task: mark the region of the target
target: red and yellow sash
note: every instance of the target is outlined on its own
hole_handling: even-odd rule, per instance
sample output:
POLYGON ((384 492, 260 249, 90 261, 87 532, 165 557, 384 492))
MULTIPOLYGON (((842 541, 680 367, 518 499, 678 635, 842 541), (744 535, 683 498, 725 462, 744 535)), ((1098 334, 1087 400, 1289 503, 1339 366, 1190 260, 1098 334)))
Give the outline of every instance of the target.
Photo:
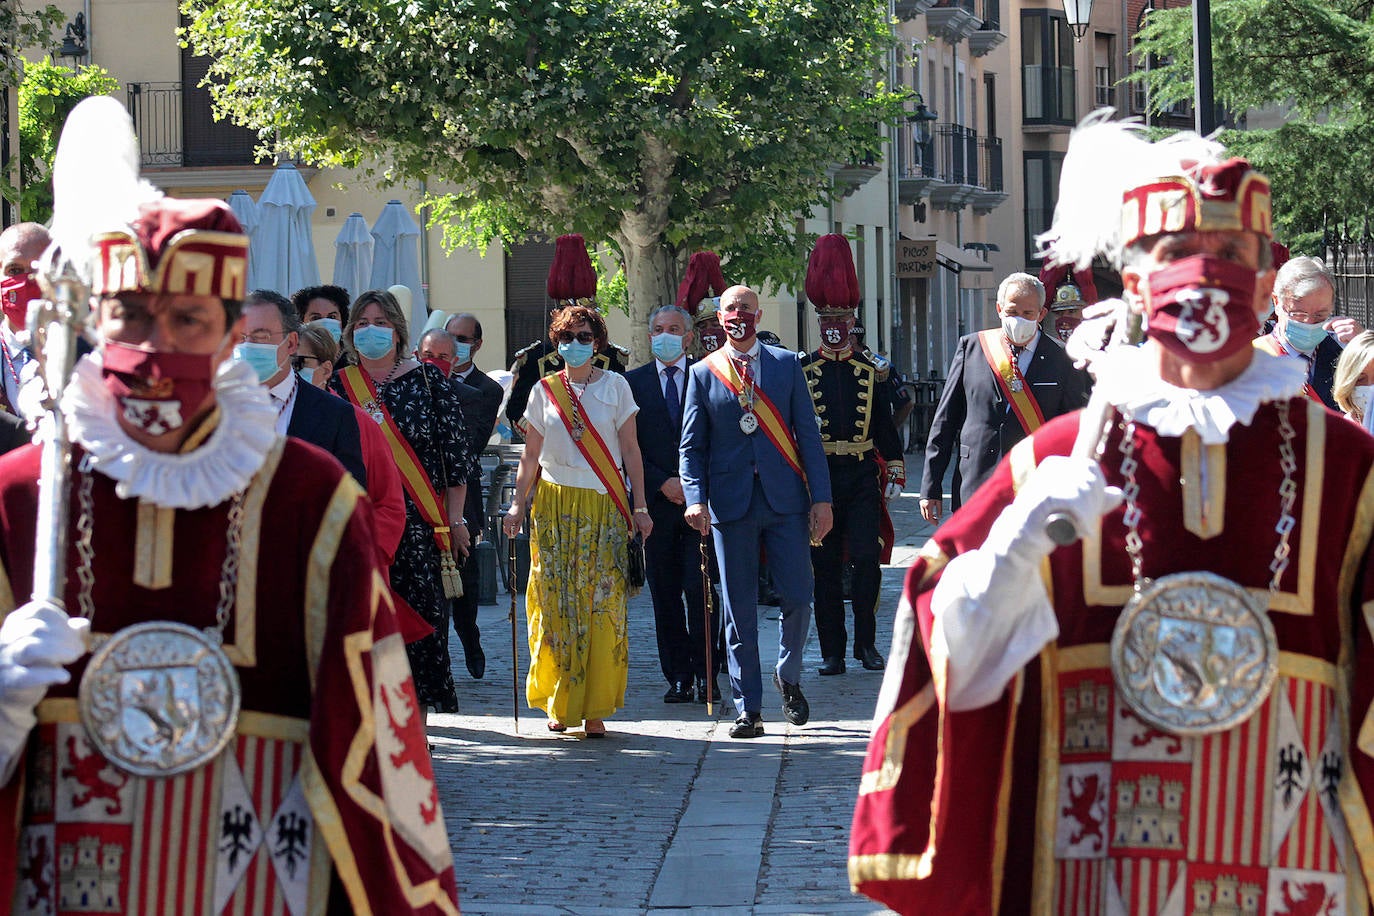
POLYGON ((415 504, 423 519, 434 531, 435 540, 442 556, 451 556, 450 530, 445 506, 409 442, 399 430, 377 391, 370 377, 357 366, 351 366, 339 371, 343 389, 352 403, 377 420, 391 449, 392 455, 401 474, 404 488, 415 504))
POLYGON ((1009 380, 1020 377, 1020 370, 1012 363, 1010 353, 1005 345, 1002 329, 990 329, 979 332, 978 339, 983 352, 1004 395, 1007 399, 1015 416, 1028 436, 1045 423, 1044 415, 1023 377, 1019 391, 1013 391, 1009 380))
POLYGON ((573 437, 574 443, 606 489, 612 500, 629 525, 633 528, 633 519, 630 508, 629 493, 619 466, 615 462, 606 444, 567 384, 565 375, 562 371, 543 377, 540 381, 571 437, 576 417, 583 430, 582 438, 573 437))
MULTIPOLYGON (((1271 333, 1255 339, 1253 343, 1254 347, 1273 356, 1283 357, 1291 355, 1285 346, 1280 342, 1275 334, 1271 333)), ((1304 393, 1310 399, 1320 404, 1324 404, 1321 398, 1309 381, 1304 385, 1304 393)))
MULTIPOLYGON (((805 481, 806 475, 801 463, 799 451, 793 431, 783 420, 778 409, 759 386, 755 386, 752 393, 754 399, 753 410, 759 421, 760 427, 790 467, 805 481)), ((734 363, 726 351, 732 348, 722 347, 704 359, 708 368, 722 384, 738 398, 745 394, 745 388, 734 363)))

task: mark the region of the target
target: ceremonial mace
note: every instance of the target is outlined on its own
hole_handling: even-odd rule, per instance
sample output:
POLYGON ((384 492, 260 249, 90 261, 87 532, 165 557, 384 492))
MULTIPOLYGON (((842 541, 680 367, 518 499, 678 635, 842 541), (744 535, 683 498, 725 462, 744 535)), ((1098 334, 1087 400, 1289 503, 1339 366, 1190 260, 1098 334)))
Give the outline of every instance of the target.
POLYGON ((508 536, 508 565, 509 569, 508 590, 510 595, 509 618, 511 630, 513 672, 512 677, 512 692, 514 729, 517 736, 519 729, 518 711, 519 707, 519 661, 517 623, 516 615, 517 571, 515 538, 508 536))
MULTIPOLYGON (((1078 430, 1070 456, 1077 459, 1097 460, 1112 425, 1113 409, 1107 397, 1096 387, 1080 416, 1078 430)), ((1078 354, 1080 360, 1087 363, 1088 370, 1092 373, 1094 360, 1122 346, 1137 346, 1143 338, 1143 319, 1140 313, 1127 311, 1124 334, 1116 331, 1119 320, 1114 315, 1102 316, 1108 320, 1098 346, 1094 347, 1087 341, 1088 333, 1079 340, 1083 345, 1078 354)), ((1068 513, 1054 512, 1046 521, 1045 532, 1057 546, 1068 546, 1083 536, 1074 520, 1068 513)), ((1079 331, 1074 331, 1070 343, 1079 337, 1079 331)), ((1087 325, 1086 320, 1080 330, 1087 325)))
POLYGON ((699 546, 703 592, 705 621, 704 631, 705 635, 705 662, 706 676, 704 680, 707 698, 706 703, 708 716, 714 716, 714 696, 716 679, 713 662, 713 646, 715 634, 712 625, 713 595, 709 572, 707 546, 707 536, 703 534, 699 546))

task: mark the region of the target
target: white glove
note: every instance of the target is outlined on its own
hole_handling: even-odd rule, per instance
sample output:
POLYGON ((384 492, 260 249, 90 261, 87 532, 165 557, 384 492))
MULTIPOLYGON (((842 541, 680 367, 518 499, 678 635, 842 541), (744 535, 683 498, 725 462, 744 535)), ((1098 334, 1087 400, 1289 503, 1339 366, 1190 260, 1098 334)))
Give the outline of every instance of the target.
POLYGON ((1056 546, 1044 529, 1050 516, 1060 511, 1072 517, 1080 531, 1090 530, 1089 523, 1121 504, 1121 490, 1106 486, 1101 470, 1094 462, 1055 455, 1040 463, 1010 505, 997 517, 982 547, 951 559, 932 595, 932 652, 946 657, 949 663, 945 702, 952 711, 976 709, 996 701, 1012 677, 1051 640, 1058 636, 1058 623, 1037 567, 1056 546))
POLYGON ((50 686, 68 682, 71 676, 65 667, 86 654, 90 622, 83 618, 73 618, 49 603, 30 602, 8 615, 0 625, 0 785, 8 782, 22 754, 29 733, 36 723, 35 708, 50 686))
POLYGON ((884 492, 884 499, 890 501, 903 493, 903 485, 895 481, 891 481, 886 484, 884 492))

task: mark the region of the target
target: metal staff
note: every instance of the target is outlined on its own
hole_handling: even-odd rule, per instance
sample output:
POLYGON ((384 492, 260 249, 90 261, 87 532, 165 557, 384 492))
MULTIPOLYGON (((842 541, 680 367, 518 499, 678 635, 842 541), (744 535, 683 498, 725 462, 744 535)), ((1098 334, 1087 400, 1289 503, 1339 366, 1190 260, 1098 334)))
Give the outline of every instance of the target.
POLYGON ((712 625, 713 595, 709 573, 706 535, 703 535, 699 545, 705 621, 704 631, 705 635, 705 662, 706 676, 704 680, 707 698, 706 705, 708 716, 714 716, 714 700, 715 674, 713 662, 713 646, 715 633, 712 625))
POLYGON ((517 735, 519 728, 519 656, 516 611, 517 573, 515 537, 508 536, 508 567, 509 571, 508 590, 510 595, 509 618, 511 629, 513 674, 512 675, 512 692, 514 728, 517 735))

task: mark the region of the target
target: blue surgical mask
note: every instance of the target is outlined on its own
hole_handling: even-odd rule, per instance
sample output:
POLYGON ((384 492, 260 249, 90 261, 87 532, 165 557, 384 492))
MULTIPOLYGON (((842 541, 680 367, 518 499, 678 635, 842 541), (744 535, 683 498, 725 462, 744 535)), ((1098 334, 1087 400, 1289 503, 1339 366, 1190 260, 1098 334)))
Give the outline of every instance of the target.
POLYGON ((307 384, 314 385, 313 379, 316 369, 305 369, 304 368, 296 370, 298 377, 307 384))
POLYGON ((571 342, 558 344, 558 353, 570 368, 579 368, 587 363, 592 357, 594 353, 594 343, 571 342))
POLYGON ((253 368, 260 382, 265 382, 279 371, 281 365, 277 359, 279 345, 245 342, 237 345, 234 350, 235 358, 246 363, 253 368))
POLYGON ((1289 319, 1286 324, 1283 331, 1285 339, 1297 350, 1305 352, 1310 352, 1316 348, 1326 336, 1327 332, 1323 324, 1311 324, 1299 322, 1289 319))
POLYGON ((651 349, 654 356, 665 363, 673 363, 683 354, 683 336, 664 332, 651 337, 651 349))
POLYGON ((453 366, 465 365, 471 361, 473 344, 460 342, 455 342, 455 352, 453 366))
POLYGON ((369 325, 356 328, 353 334, 353 343, 360 355, 368 359, 377 360, 386 356, 394 347, 394 332, 392 328, 373 325, 369 325))
POLYGON ((342 326, 340 320, 335 318, 322 318, 310 323, 321 326, 326 329, 337 343, 341 340, 342 332, 342 326))

